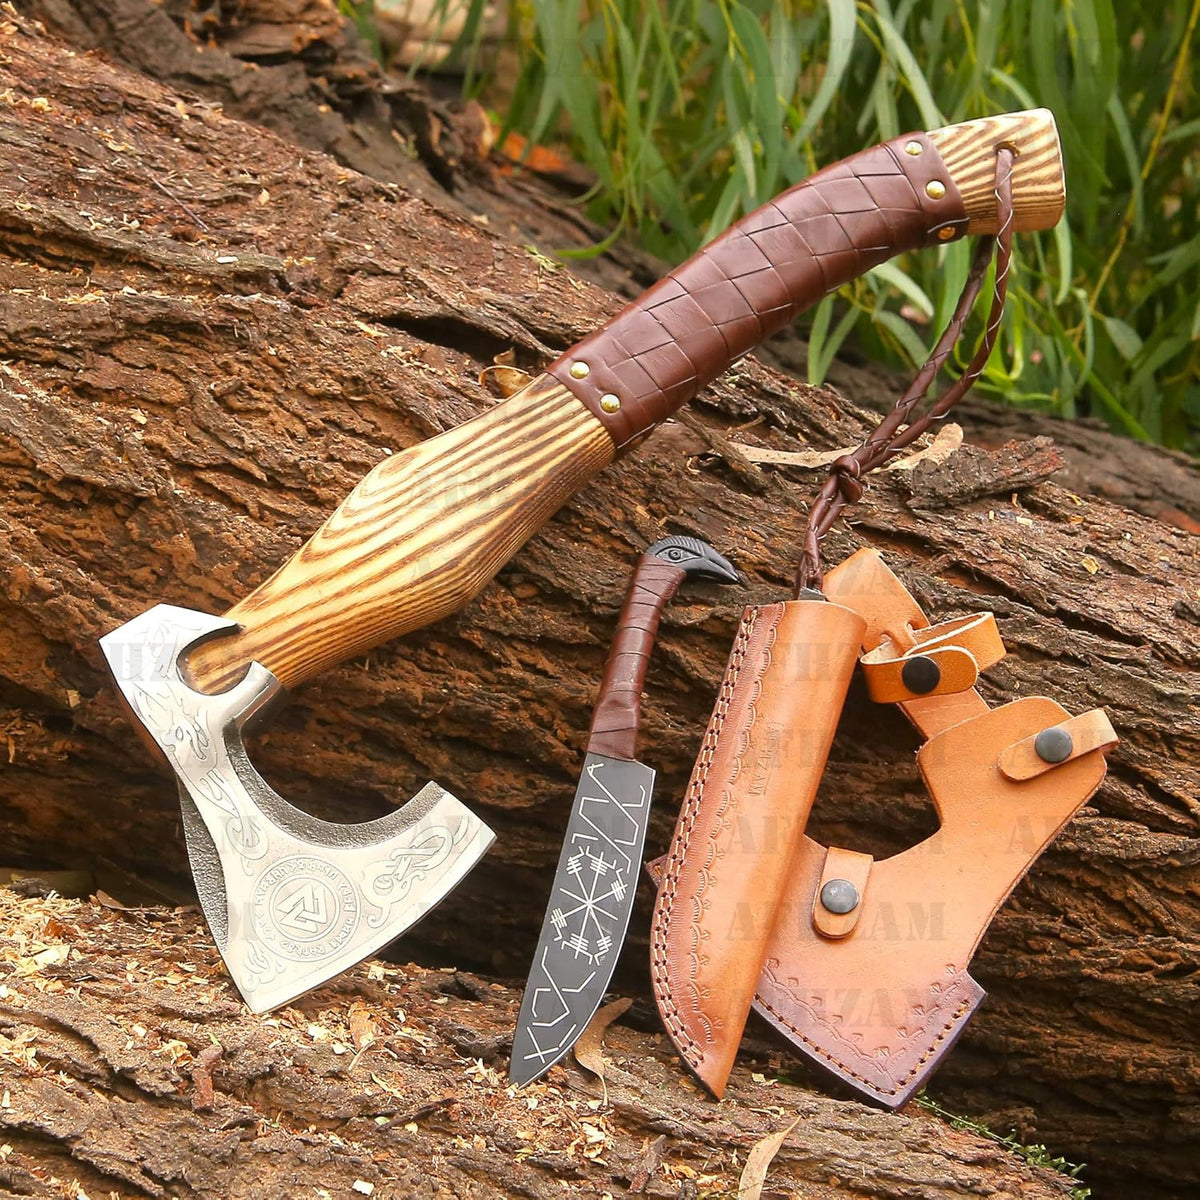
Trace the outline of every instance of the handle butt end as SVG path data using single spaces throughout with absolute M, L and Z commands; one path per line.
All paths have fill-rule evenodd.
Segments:
M 1012 191 L 1016 232 L 1047 230 L 1056 226 L 1065 209 L 1065 178 L 1060 140 L 1053 114 L 1048 109 L 1040 108 L 961 122 L 928 132 L 962 197 L 969 218 L 968 233 L 975 234 L 995 233 L 997 217 L 994 192 L 996 148 L 1008 145 L 1015 153 Z

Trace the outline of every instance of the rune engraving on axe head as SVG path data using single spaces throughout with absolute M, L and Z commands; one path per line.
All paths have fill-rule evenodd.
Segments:
M 493 833 L 452 795 L 431 781 L 395 813 L 359 824 L 336 824 L 309 815 L 280 798 L 248 761 L 243 732 L 280 697 L 282 686 L 272 673 L 256 662 L 229 690 L 211 695 L 196 691 L 185 678 L 180 662 L 199 641 L 231 629 L 228 620 L 169 605 L 159 605 L 101 639 L 102 649 L 127 705 L 176 773 L 189 854 L 204 912 L 230 973 L 250 1008 L 259 1013 L 286 1003 L 382 948 L 422 917 L 458 884 L 492 843 Z

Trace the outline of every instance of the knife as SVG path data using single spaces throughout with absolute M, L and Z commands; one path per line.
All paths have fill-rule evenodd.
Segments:
M 647 829 L 656 772 L 635 759 L 642 689 L 661 614 L 685 578 L 692 576 L 729 584 L 741 581 L 735 568 L 707 543 L 692 537 L 674 536 L 655 543 L 642 555 L 634 571 L 610 651 L 593 717 L 586 755 L 515 1032 L 509 1079 L 520 1086 L 536 1080 L 571 1049 L 597 1010 L 609 984 L 624 941 L 634 901 L 636 881 Z

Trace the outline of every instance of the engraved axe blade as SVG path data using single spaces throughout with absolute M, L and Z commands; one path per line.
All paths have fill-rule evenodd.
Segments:
M 193 689 L 184 677 L 180 661 L 200 641 L 237 628 L 228 620 L 174 606 L 160 604 L 101 639 L 101 648 L 126 703 L 174 770 L 179 788 L 188 852 L 205 916 L 230 974 L 252 1012 L 264 1012 L 288 1002 L 336 976 L 401 935 L 445 897 L 473 867 L 495 839 L 491 830 L 452 795 L 431 781 L 393 814 L 360 824 L 338 824 L 312 817 L 281 798 L 254 769 L 244 749 L 243 733 L 283 692 L 277 677 L 257 662 L 227 691 L 209 695 Z

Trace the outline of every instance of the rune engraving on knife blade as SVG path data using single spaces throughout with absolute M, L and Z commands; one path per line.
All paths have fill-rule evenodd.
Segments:
M 688 575 L 730 584 L 740 578 L 730 563 L 701 540 L 679 534 L 654 544 L 640 558 L 629 585 L 594 711 L 587 752 L 514 1036 L 510 1077 L 520 1085 L 536 1079 L 570 1050 L 597 1009 L 611 979 L 629 923 L 653 794 L 655 771 L 634 759 L 642 688 L 662 611 Z
M 550 902 L 549 921 L 554 930 L 554 944 L 563 952 L 552 956 L 546 947 L 535 963 L 527 988 L 531 990 L 531 1047 L 524 1056 L 527 1061 L 554 1062 L 575 1041 L 580 1030 L 575 1006 L 566 998 L 576 997 L 596 979 L 597 969 L 620 947 L 629 913 L 622 907 L 634 883 L 651 797 L 649 787 L 639 783 L 633 796 L 622 796 L 608 787 L 602 776 L 605 768 L 626 766 L 599 759 L 589 762 L 580 786 L 591 785 L 580 803 L 581 824 L 567 841 L 567 879 L 558 880 Z

